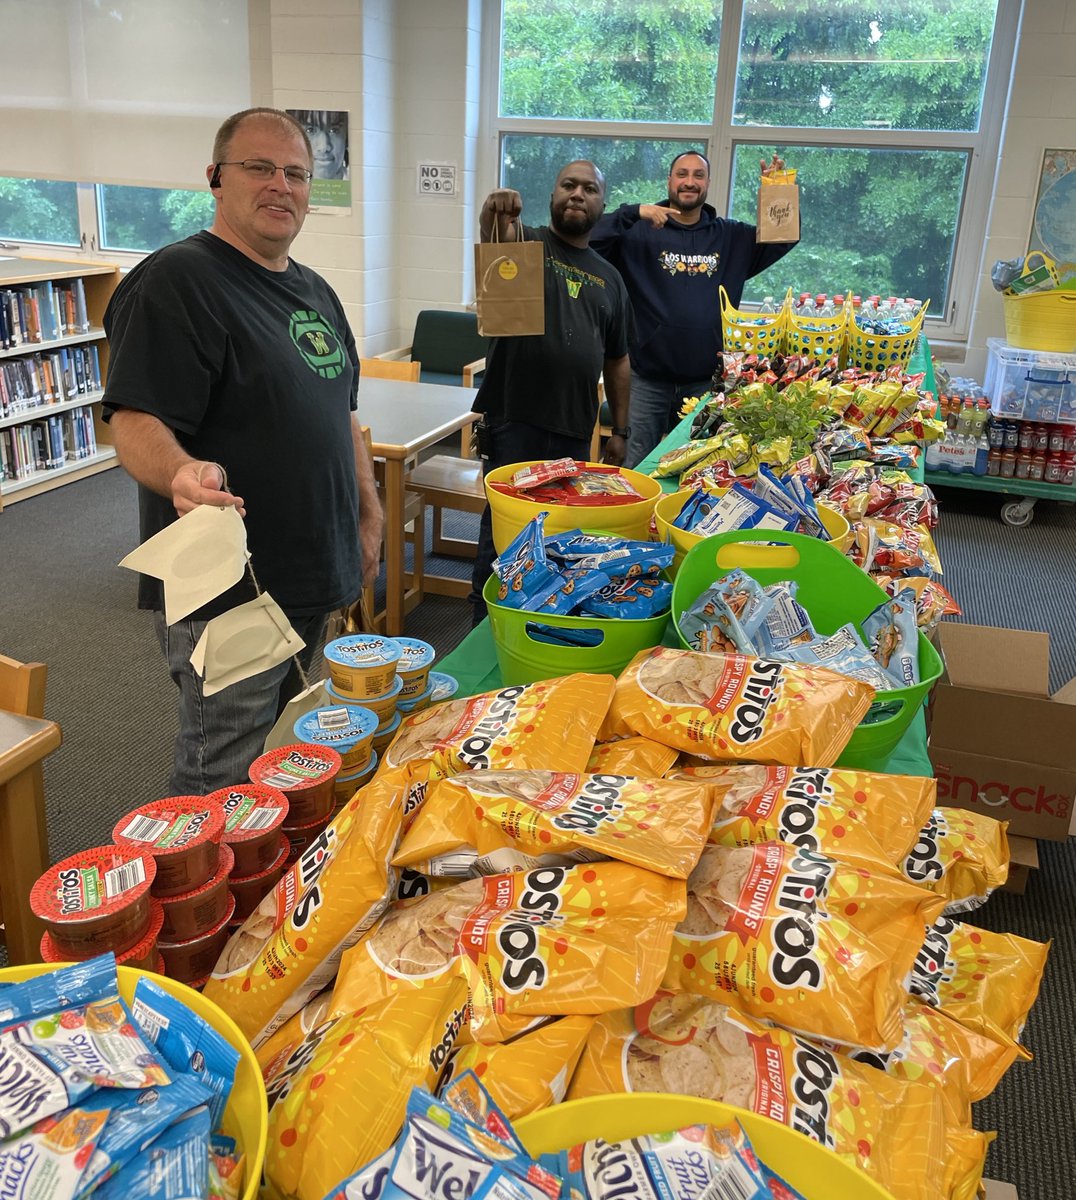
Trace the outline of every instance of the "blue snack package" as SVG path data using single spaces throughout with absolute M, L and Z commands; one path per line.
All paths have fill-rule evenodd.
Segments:
M 668 610 L 671 603 L 672 585 L 666 581 L 644 577 L 615 582 L 587 597 L 579 607 L 579 614 L 604 618 L 627 619 L 647 619 Z
M 608 585 L 609 577 L 603 571 L 577 567 L 571 567 L 560 571 L 561 586 L 535 610 L 544 614 L 551 613 L 563 615 L 572 611 L 588 596 Z
M 675 555 L 675 547 L 666 543 L 625 541 L 621 547 L 604 553 L 587 556 L 576 561 L 578 567 L 603 571 L 612 579 L 657 575 L 671 564 Z
M 395 1144 L 343 1181 L 326 1196 L 323 1200 L 379 1200 L 385 1189 L 396 1153 Z
M 793 1188 L 764 1163 L 760 1163 L 761 1173 L 768 1189 L 768 1200 L 807 1200 L 801 1193 Z
M 718 582 L 700 595 L 691 609 L 681 615 L 678 623 L 680 631 L 692 649 L 702 653 L 729 652 L 744 653 L 754 655 L 755 651 L 752 641 L 747 635 Z
M 735 567 L 712 585 L 719 590 L 732 612 L 737 618 L 747 638 L 753 641 L 774 603 L 773 599 L 757 580 L 740 569 Z
M 157 1138 L 121 1168 L 118 1173 L 97 1186 L 92 1195 L 97 1200 L 188 1200 L 193 1197 L 203 1197 L 209 1195 L 209 1152 L 210 1116 L 207 1108 L 201 1107 L 163 1131 Z
M 37 1016 L 60 1012 L 71 1007 L 85 1005 L 100 998 L 119 995 L 115 956 L 110 952 L 89 960 L 42 974 L 18 983 L 8 985 L 0 991 L 0 1029 L 32 1019 Z
M 18 1197 L 68 1198 L 74 1196 L 81 1184 L 87 1164 L 94 1152 L 108 1120 L 108 1111 L 92 1111 L 73 1106 L 57 1116 L 44 1118 L 19 1135 L 0 1142 L 0 1178 L 9 1194 Z M 16 1187 L 8 1189 L 8 1181 L 16 1181 Z
M 547 625 L 535 622 L 528 622 L 526 626 L 527 636 L 534 641 L 555 646 L 592 648 L 600 645 L 604 639 L 604 635 L 599 628 L 571 628 Z
M 785 660 L 824 667 L 870 684 L 877 691 L 892 690 L 893 682 L 864 645 L 854 626 L 849 622 L 831 635 L 819 637 L 804 645 L 794 645 L 784 651 Z
M 873 657 L 892 682 L 891 687 L 904 688 L 916 685 L 919 681 L 918 646 L 918 630 L 916 613 L 917 595 L 911 587 L 899 588 L 893 598 L 882 603 L 862 621 L 863 633 Z
M 624 538 L 614 535 L 586 532 L 579 528 L 558 534 L 551 534 L 544 539 L 544 547 L 548 557 L 569 565 L 574 564 L 576 560 L 620 548 L 625 542 Z
M 559 590 L 561 583 L 559 572 L 548 562 L 542 532 L 548 513 L 543 510 L 525 526 L 505 551 L 494 560 L 492 566 L 500 582 L 497 592 L 496 602 L 506 608 L 535 610 Z
M 783 581 L 766 586 L 764 590 L 771 601 L 771 605 L 757 631 L 758 649 L 762 657 L 781 658 L 786 650 L 793 646 L 807 644 L 815 640 L 818 636 L 806 611 L 795 599 L 797 587 L 794 581 Z
M 132 1004 L 134 1019 L 174 1071 L 193 1076 L 208 1089 L 213 1098 L 209 1101 L 213 1130 L 219 1129 L 234 1082 L 241 1055 L 211 1024 L 145 975 L 137 983 Z
M 695 489 L 691 496 L 687 499 L 672 524 L 676 527 L 686 531 L 692 531 L 699 522 L 709 515 L 718 502 L 718 498 L 703 489 Z
M 794 529 L 799 524 L 799 517 L 778 511 L 741 484 L 735 482 L 706 518 L 694 526 L 693 532 L 701 536 L 708 536 L 743 529 L 763 529 L 786 531 Z
M 457 1076 L 444 1086 L 439 1097 L 441 1102 L 473 1124 L 482 1128 L 521 1154 L 526 1154 L 525 1149 L 515 1133 L 510 1121 L 497 1104 L 487 1089 L 483 1086 L 474 1070 L 468 1069 Z

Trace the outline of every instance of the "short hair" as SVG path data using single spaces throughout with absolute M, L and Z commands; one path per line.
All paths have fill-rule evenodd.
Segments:
M 706 164 L 708 174 L 711 169 L 711 164 L 706 154 L 699 150 L 689 150 L 678 153 L 670 162 L 668 174 L 671 175 L 677 161 L 686 156 L 695 156 L 701 158 Z
M 605 175 L 597 165 L 596 163 L 588 159 L 575 159 L 568 162 L 562 167 L 558 173 L 557 178 L 562 174 L 570 167 L 577 164 L 584 164 L 592 168 L 603 195 L 605 194 L 607 186 Z
M 240 111 L 228 117 L 217 130 L 213 146 L 213 163 L 219 163 L 227 161 L 230 150 L 230 144 L 240 125 L 247 119 L 260 118 L 273 121 L 295 133 L 302 139 L 309 159 L 313 159 L 312 147 L 308 136 L 302 124 L 289 114 L 281 110 L 265 107 L 256 107 Z

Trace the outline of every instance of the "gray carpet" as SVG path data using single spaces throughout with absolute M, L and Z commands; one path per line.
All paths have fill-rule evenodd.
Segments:
M 135 610 L 135 577 L 113 565 L 137 542 L 134 488 L 119 470 L 8 508 L 0 516 L 0 650 L 15 657 L 49 663 L 48 713 L 64 727 L 64 745 L 45 765 L 51 849 L 54 859 L 107 839 L 114 821 L 126 810 L 163 793 L 175 727 L 172 687 L 158 654 L 149 617 Z M 1012 1067 L 995 1095 L 977 1107 L 977 1126 L 1002 1131 L 990 1155 L 988 1174 L 1017 1184 L 1022 1200 L 1060 1200 L 1071 1195 L 1071 1131 L 1076 1125 L 1076 1040 L 1071 1001 L 1076 981 L 1076 843 L 1039 845 L 1043 865 L 1023 898 L 998 893 L 972 922 L 1039 940 L 1053 939 L 1053 953 L 1043 989 L 1025 1034 L 1036 1061 Z M 1016 531 L 998 521 L 999 497 L 945 488 L 939 542 L 947 584 L 964 609 L 964 620 L 1049 631 L 1053 640 L 1052 687 L 1058 687 L 1076 672 L 1076 595 L 1072 586 L 1076 549 L 1076 510 L 1040 501 L 1032 526 Z M 452 650 L 469 629 L 469 611 L 462 601 L 429 596 L 408 618 L 408 632 L 432 643 L 440 656 Z M 435 568 L 467 576 L 467 565 L 440 560 Z M 448 531 L 460 536 L 475 520 L 461 516 Z

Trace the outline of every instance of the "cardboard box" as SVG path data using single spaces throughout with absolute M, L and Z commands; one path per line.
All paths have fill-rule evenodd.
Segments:
M 1037 844 L 1034 840 L 1012 835 L 1008 840 L 1010 856 L 1010 866 L 1007 880 L 1001 890 L 1019 894 L 1024 894 L 1032 870 L 1038 869 L 1039 863 Z
M 992 1180 L 984 1179 L 986 1200 L 1019 1200 L 1017 1190 L 1013 1185 Z
M 1068 837 L 1076 785 L 1076 678 L 1052 696 L 1048 692 L 1049 644 L 1048 634 L 948 623 L 940 626 L 940 641 L 947 668 L 935 688 L 931 703 L 929 753 L 938 782 L 938 804 L 972 809 L 1009 823 L 1009 833 L 1029 838 L 1063 841 Z

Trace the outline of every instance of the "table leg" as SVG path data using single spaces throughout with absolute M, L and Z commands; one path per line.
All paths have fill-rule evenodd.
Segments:
M 405 614 L 405 579 L 404 492 L 405 465 L 402 460 L 385 459 L 385 557 L 386 571 L 385 632 L 387 636 L 398 636 L 403 634 Z
M 29 897 L 32 886 L 49 865 L 41 763 L 34 763 L 0 786 L 0 906 L 3 912 L 8 959 L 11 965 L 40 962 L 40 940 L 45 927 L 29 909 Z

